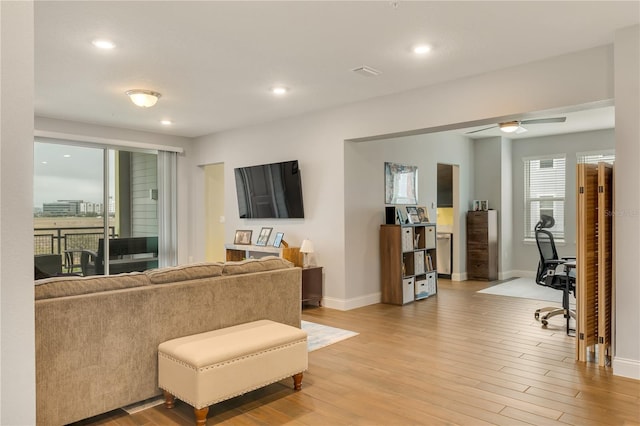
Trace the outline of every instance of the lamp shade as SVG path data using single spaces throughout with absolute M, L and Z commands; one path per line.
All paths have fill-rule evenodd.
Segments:
M 130 98 L 133 103 L 137 106 L 147 108 L 155 105 L 161 96 L 161 94 L 157 92 L 146 90 L 135 89 L 125 92 Z
M 313 253 L 314 251 L 313 243 L 310 240 L 306 239 L 302 242 L 300 249 L 300 252 L 305 253 Z

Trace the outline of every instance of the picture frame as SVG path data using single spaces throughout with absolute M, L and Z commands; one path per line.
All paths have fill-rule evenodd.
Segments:
M 488 200 L 481 200 L 480 210 L 481 209 L 483 211 L 489 211 Z
M 480 200 L 474 200 L 473 202 L 471 211 L 480 211 L 481 209 L 481 204 Z
M 261 230 L 256 242 L 257 247 L 258 246 L 266 246 L 273 228 L 269 227 L 263 227 Z
M 277 232 L 274 239 L 273 246 L 279 249 L 283 240 L 284 233 L 282 232 Z
M 403 214 L 402 210 L 400 208 L 396 208 L 397 219 L 398 219 L 399 224 L 404 224 L 406 223 L 406 219 Z
M 389 162 L 384 162 L 385 176 L 385 204 L 417 204 L 418 200 L 418 166 L 400 164 Z
M 417 206 L 417 210 L 418 216 L 420 220 L 420 223 L 430 223 L 429 212 L 427 207 L 425 206 Z
M 253 230 L 236 230 L 234 241 L 234 244 L 239 245 L 251 245 L 252 231 Z
M 407 206 L 406 208 L 408 220 L 410 224 L 416 224 L 421 222 L 418 212 L 417 207 L 415 206 Z

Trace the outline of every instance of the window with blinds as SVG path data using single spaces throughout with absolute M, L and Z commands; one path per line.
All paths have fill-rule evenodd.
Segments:
M 596 164 L 600 162 L 605 162 L 611 164 L 615 163 L 615 150 L 602 150 L 604 151 L 582 152 L 577 153 L 577 164 Z
M 564 226 L 566 167 L 566 159 L 564 154 L 559 156 L 528 158 L 524 158 L 524 181 L 525 185 L 524 196 L 525 209 L 524 216 L 524 239 L 535 239 L 534 227 L 542 215 L 547 215 L 555 218 L 555 225 L 549 229 L 557 240 L 564 240 L 565 231 Z

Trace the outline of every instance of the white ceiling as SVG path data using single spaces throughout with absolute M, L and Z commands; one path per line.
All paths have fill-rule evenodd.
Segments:
M 486 2 L 335 1 L 331 2 L 209 2 L 35 1 L 35 114 L 40 116 L 191 137 L 269 121 L 408 90 L 612 43 L 615 30 L 640 22 L 640 2 L 584 2 L 580 1 Z M 136 108 L 123 93 L 136 87 L 163 93 L 157 105 L 147 109 Z M 110 38 L 118 45 L 113 51 L 98 51 L 90 42 L 97 37 Z M 350 71 L 365 64 L 383 72 L 378 77 L 362 77 Z M 416 57 L 410 50 L 415 43 L 430 43 L 434 48 L 428 56 Z M 292 90 L 285 97 L 274 97 L 267 89 L 276 84 L 284 84 Z M 175 123 L 169 127 L 160 126 L 160 119 L 170 119 Z M 613 108 L 605 108 L 609 121 L 613 126 Z M 576 119 L 568 119 L 565 126 L 578 124 L 580 113 Z M 524 136 L 536 136 L 533 125 Z M 474 137 L 492 136 L 488 130 Z M 586 122 L 602 119 L 591 115 Z M 546 126 L 534 125 L 540 132 Z

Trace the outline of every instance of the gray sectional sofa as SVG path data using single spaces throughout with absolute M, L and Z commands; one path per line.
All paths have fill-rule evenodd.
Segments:
M 301 302 L 301 269 L 280 258 L 272 257 L 240 262 L 206 263 L 160 269 L 143 272 L 110 276 L 62 277 L 36 281 L 35 292 L 37 425 L 62 425 L 96 415 L 158 395 L 157 347 L 159 343 L 175 338 L 262 319 L 268 319 L 300 328 Z

